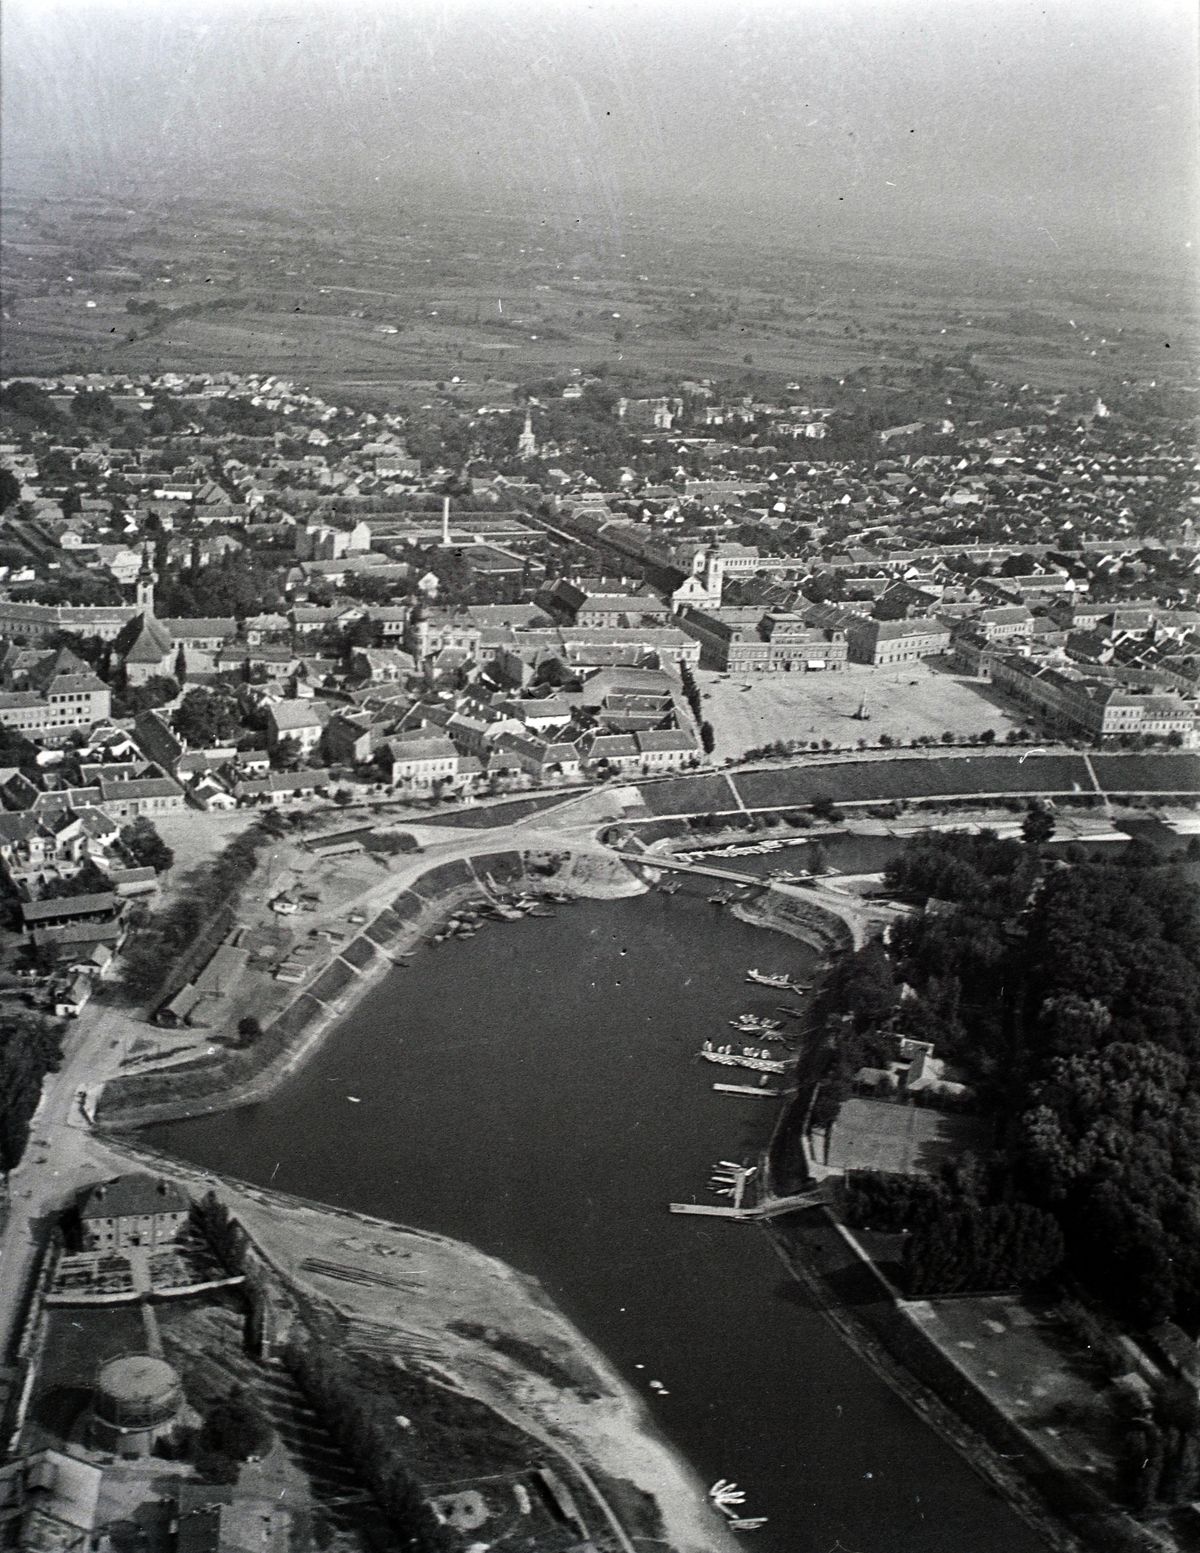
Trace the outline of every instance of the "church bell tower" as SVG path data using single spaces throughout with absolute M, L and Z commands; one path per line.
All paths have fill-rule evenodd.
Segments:
M 154 615 L 154 587 L 157 579 L 150 560 L 148 547 L 143 547 L 142 564 L 136 579 L 136 603 L 139 610 L 150 615 Z

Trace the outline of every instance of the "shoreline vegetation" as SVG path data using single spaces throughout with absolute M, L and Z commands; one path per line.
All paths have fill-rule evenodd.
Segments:
M 1119 860 L 1076 858 L 1071 871 L 1047 862 L 1030 821 L 1021 842 L 989 835 L 929 834 L 888 867 L 890 889 L 920 877 L 943 904 L 937 914 L 907 922 L 888 948 L 897 966 L 886 1000 L 873 1006 L 866 965 L 851 992 L 846 961 L 824 989 L 813 1022 L 823 1032 L 800 1057 L 795 1100 L 780 1114 L 768 1155 L 778 1191 L 794 1191 L 814 1176 L 811 1137 L 834 1125 L 826 1091 L 845 1085 L 847 1038 L 895 1027 L 898 986 L 917 988 L 899 1014 L 899 1029 L 924 1035 L 936 1026 L 927 1008 L 914 1015 L 914 999 L 946 991 L 951 970 L 958 968 L 978 999 L 984 980 L 969 964 L 991 915 L 1012 919 L 1029 901 L 1032 876 L 1042 885 L 1012 950 L 1033 991 L 1004 1005 L 1014 1045 L 1025 1039 L 1064 1087 L 1073 1073 L 1138 1051 L 1146 1085 L 1160 1068 L 1181 1092 L 1194 999 L 1168 986 L 1187 987 L 1187 888 L 1183 878 L 1143 843 L 1133 842 Z M 880 1267 L 877 1240 L 854 1233 L 843 1220 L 876 1233 L 896 1225 L 849 1202 L 845 1214 L 824 1204 L 770 1226 L 775 1249 L 847 1341 L 1011 1500 L 1052 1546 L 1132 1551 L 1159 1544 L 1138 1513 L 1154 1507 L 1153 1489 L 1141 1498 L 1127 1481 L 1142 1451 L 1136 1446 L 1113 1458 L 1115 1489 L 1059 1447 L 1056 1428 L 1041 1434 L 1034 1417 L 989 1389 L 935 1318 L 922 1279 Z M 1060 1272 L 1015 1274 L 1010 1281 L 1045 1304 L 1073 1296 L 1112 1303 L 1143 1330 L 1173 1313 L 1172 1296 L 1186 1310 L 1186 1249 L 1172 1259 L 1181 1266 L 1179 1290 L 1162 1280 L 1118 1283 L 1065 1210 Z M 943 1021 L 937 1043 L 965 1063 L 968 1078 L 986 1084 L 986 1054 L 996 1043 L 989 1030 L 979 1059 L 970 1044 L 982 1019 L 977 1000 L 972 1025 Z M 917 1267 L 917 1251 L 944 1232 L 954 1204 L 943 1199 L 929 1207 L 937 1228 L 905 1239 L 902 1265 Z M 1168 1372 L 1160 1372 L 1142 1431 L 1149 1436 L 1174 1394 Z M 1186 1422 L 1162 1433 L 1175 1452 L 1178 1483 L 1192 1460 Z M 1132 1366 L 1130 1352 L 1115 1344 L 1107 1381 L 1110 1400 Z M 1154 957 L 1166 967 L 1131 1001 L 1124 989 Z M 1021 1167 L 1011 1128 L 1000 1151 L 986 1161 L 995 1180 L 1010 1157 Z M 1084 1120 L 1114 1088 L 1099 1085 L 1075 1101 Z M 979 1272 L 966 1286 L 978 1296 L 1005 1289 Z M 1161 1135 L 1183 1107 L 1159 1104 L 1154 1124 Z M 932 1195 L 951 1175 L 945 1169 L 932 1180 L 912 1177 L 910 1185 Z M 937 982 L 920 959 L 928 940 L 938 943 Z M 984 1197 L 965 1208 L 977 1228 L 990 1212 Z M 1016 1174 L 1015 1183 L 1037 1201 L 1038 1177 Z M 1043 1086 L 1018 1095 L 1017 1108 L 1048 1093 Z M 1073 992 L 1081 977 L 1097 1001 L 1086 1004 Z M 1094 1335 L 1076 1337 L 1078 1355 L 1091 1354 Z M 869 1049 L 848 1059 L 849 1070 L 875 1059 Z M 1092 1022 L 1062 1028 L 1078 1007 Z M 1172 1462 L 1161 1450 L 1155 1468 L 1165 1475 Z M 1063 943 L 1091 948 L 1072 957 Z M 905 1278 L 907 1297 L 887 1275 Z M 1014 876 L 1006 895 L 1003 864 Z M 1104 964 L 1107 981 L 1096 978 L 1095 964 Z M 1170 1509 L 1169 1487 L 1157 1500 Z M 1092 1318 L 1096 1333 L 1112 1331 Z

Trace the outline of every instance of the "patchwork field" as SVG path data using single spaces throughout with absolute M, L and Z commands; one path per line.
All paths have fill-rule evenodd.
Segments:
M 963 350 L 1003 380 L 1089 385 L 1154 371 L 1193 381 L 1197 340 L 1190 278 L 1139 274 L 1135 284 L 1107 270 L 1044 278 L 1033 307 L 1024 271 L 962 265 L 945 254 L 889 254 L 810 248 L 811 234 L 760 231 L 679 208 L 629 218 L 617 249 L 603 223 L 584 231 L 574 218 L 549 226 L 520 207 L 449 214 L 442 203 L 387 216 L 369 208 L 296 212 L 173 197 L 167 214 L 151 200 L 138 208 L 97 199 L 52 200 L 12 189 L 6 202 L 6 364 L 10 372 L 189 370 L 272 371 L 360 400 L 394 400 L 424 380 L 528 378 L 604 360 L 652 377 L 718 376 L 816 380 L 865 366 L 906 369 L 924 349 L 948 358 Z M 1163 362 L 1163 330 L 1170 330 L 1171 360 Z

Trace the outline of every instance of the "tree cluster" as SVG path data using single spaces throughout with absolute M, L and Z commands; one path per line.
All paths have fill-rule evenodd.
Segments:
M 908 1290 L 917 1297 L 1027 1287 L 1041 1282 L 1061 1265 L 1065 1254 L 1062 1230 L 1053 1215 L 1027 1203 L 1002 1204 L 943 1212 L 912 1231 L 905 1241 L 903 1263 Z
M 0 1169 L 6 1175 L 20 1163 L 29 1139 L 30 1124 L 39 1101 L 43 1082 L 48 1072 L 57 1071 L 61 1058 L 61 1028 L 41 1014 L 30 1012 L 7 1015 L 0 1023 Z
M 1179 1378 L 1156 1387 L 1149 1415 L 1132 1419 L 1123 1436 L 1123 1494 L 1137 1511 L 1149 1511 L 1157 1502 L 1167 1505 L 1190 1502 L 1200 1493 L 1200 1404 L 1195 1385 Z
M 153 822 L 144 816 L 140 816 L 124 827 L 120 834 L 121 844 L 135 867 L 151 867 L 158 873 L 166 873 L 174 864 L 174 852 L 163 840 Z
M 227 694 L 220 694 L 207 688 L 197 687 L 186 692 L 171 718 L 174 731 L 190 748 L 201 749 L 230 744 L 240 738 L 244 731 L 240 710 L 236 701 Z
M 998 1142 L 982 1197 L 952 1191 L 941 1213 L 938 1245 L 919 1243 L 942 1270 L 975 1265 L 977 1257 L 952 1215 L 1021 1205 L 1052 1217 L 1062 1234 L 1063 1272 L 1120 1318 L 1146 1327 L 1168 1318 L 1193 1327 L 1200 1321 L 1200 921 L 1195 890 L 1182 871 L 1135 841 L 1113 858 L 1048 861 L 1034 845 L 955 833 L 917 836 L 886 872 L 890 888 L 947 904 L 896 926 L 886 951 L 877 944 L 846 959 L 831 981 L 832 1006 L 848 1015 L 841 1071 L 882 1031 L 930 1040 L 962 1069 L 996 1124 Z
M 203 618 L 208 617 L 232 617 L 243 619 L 277 607 L 283 599 L 283 568 L 265 564 L 262 558 L 244 550 L 225 550 L 218 561 L 206 565 L 176 569 L 162 566 L 156 590 L 156 611 L 163 617 Z
M 226 1396 L 218 1400 L 207 1410 L 193 1444 L 193 1460 L 200 1476 L 210 1482 L 227 1483 L 236 1481 L 240 1464 L 253 1456 L 262 1455 L 271 1443 L 273 1432 L 266 1416 L 242 1387 L 234 1387 Z
M 428 1506 L 424 1489 L 399 1450 L 395 1410 L 384 1397 L 363 1384 L 356 1365 L 330 1346 L 292 1341 L 285 1351 L 283 1360 L 314 1407 L 363 1474 L 393 1527 L 397 1548 L 410 1553 L 443 1553 L 452 1546 L 449 1535 Z

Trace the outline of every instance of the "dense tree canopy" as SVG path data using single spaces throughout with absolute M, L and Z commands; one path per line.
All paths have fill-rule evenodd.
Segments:
M 966 1287 L 1008 1268 L 1014 1284 L 1031 1278 L 1057 1245 L 1064 1268 L 1099 1302 L 1136 1324 L 1200 1322 L 1200 922 L 1196 890 L 1182 870 L 1136 842 L 1099 859 L 1049 860 L 1039 847 L 984 834 L 920 834 L 886 870 L 890 888 L 936 905 L 896 926 L 887 946 L 872 944 L 845 959 L 831 978 L 830 997 L 846 1019 L 831 1072 L 832 1090 L 846 1093 L 857 1062 L 894 1054 L 895 1034 L 929 1040 L 962 1070 L 996 1125 L 996 1147 L 977 1171 L 939 1180 L 899 1200 L 891 1187 L 854 1186 L 859 1221 L 914 1230 L 909 1254 L 914 1289 Z M 1022 1207 L 1042 1217 L 995 1225 L 985 1234 L 988 1213 Z

